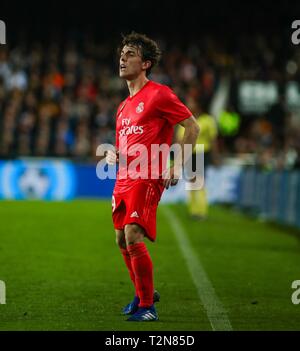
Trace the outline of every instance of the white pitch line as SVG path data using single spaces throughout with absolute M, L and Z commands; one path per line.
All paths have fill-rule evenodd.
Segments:
M 194 283 L 197 289 L 198 295 L 205 309 L 212 328 L 214 331 L 231 331 L 232 327 L 226 312 L 213 287 L 198 257 L 195 253 L 191 245 L 187 234 L 180 221 L 176 217 L 170 208 L 166 206 L 162 206 L 163 211 L 169 222 L 175 235 L 190 272 Z

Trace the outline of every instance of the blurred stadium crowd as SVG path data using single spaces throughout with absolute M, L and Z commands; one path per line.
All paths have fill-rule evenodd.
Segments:
M 114 115 L 118 105 L 128 94 L 126 84 L 118 78 L 118 66 L 117 47 L 121 37 L 111 41 L 97 41 L 88 36 L 79 39 L 58 37 L 47 42 L 21 42 L 0 47 L 0 158 L 12 158 L 22 156 L 37 156 L 70 157 L 80 160 L 94 159 L 97 146 L 102 143 L 114 143 Z M 192 105 L 192 101 L 197 101 L 205 111 L 209 111 L 222 78 L 227 77 L 232 85 L 241 80 L 277 81 L 281 84 L 288 81 L 300 81 L 300 49 L 292 46 L 278 36 L 241 35 L 236 38 L 207 36 L 186 40 L 157 38 L 163 53 L 163 58 L 159 66 L 152 72 L 150 79 L 169 85 L 187 105 Z M 244 115 L 239 109 L 233 98 L 229 100 L 226 109 L 236 112 L 240 119 L 240 128 L 234 135 L 226 135 L 220 132 L 214 150 L 220 155 L 214 159 L 219 161 L 227 157 L 233 157 L 247 160 L 267 169 L 300 168 L 300 115 L 298 111 L 288 111 L 283 95 L 264 114 Z

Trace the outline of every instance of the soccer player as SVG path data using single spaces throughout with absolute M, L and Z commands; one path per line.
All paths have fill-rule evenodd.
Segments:
M 135 289 L 135 295 L 133 301 L 123 308 L 123 314 L 130 315 L 127 321 L 154 321 L 159 319 L 154 304 L 153 264 L 144 241 L 145 237 L 154 242 L 156 238 L 156 210 L 164 189 L 177 184 L 180 172 L 177 166 L 170 167 L 168 171 L 168 177 L 164 177 L 167 168 L 159 168 L 160 175 L 159 179 L 151 179 L 151 157 L 148 158 L 149 178 L 121 177 L 122 172 L 127 170 L 128 166 L 137 156 L 128 153 L 129 148 L 138 144 L 144 145 L 150 154 L 151 145 L 171 144 L 174 126 L 179 123 L 186 129 L 181 144 L 190 144 L 194 146 L 199 132 L 198 124 L 190 111 L 178 98 L 169 87 L 154 82 L 147 78 L 154 66 L 158 63 L 161 53 L 156 42 L 144 35 L 133 32 L 123 38 L 119 51 L 119 76 L 126 81 L 129 91 L 129 96 L 120 104 L 116 114 L 116 150 L 106 152 L 106 162 L 111 165 L 119 162 L 117 178 L 112 198 L 112 215 L 116 236 L 116 241 L 121 251 Z M 127 165 L 120 161 L 127 157 Z

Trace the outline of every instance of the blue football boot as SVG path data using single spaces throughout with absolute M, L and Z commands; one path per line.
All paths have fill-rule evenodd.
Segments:
M 140 300 L 138 296 L 135 296 L 132 302 L 131 302 L 123 308 L 122 313 L 122 314 L 127 315 L 131 315 L 138 311 L 138 307 Z M 160 295 L 158 291 L 156 290 L 155 289 L 153 296 L 153 303 L 159 302 L 160 298 Z
M 142 322 L 144 322 L 157 321 L 159 318 L 153 303 L 153 305 L 152 306 L 145 308 L 141 307 L 131 316 L 127 319 L 127 321 Z
M 122 313 L 122 314 L 126 315 L 130 315 L 135 313 L 138 309 L 138 305 L 140 301 L 139 297 L 137 296 L 135 296 L 132 302 L 131 302 L 123 308 Z

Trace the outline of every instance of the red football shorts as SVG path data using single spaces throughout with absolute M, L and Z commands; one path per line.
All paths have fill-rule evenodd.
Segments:
M 140 182 L 135 185 L 128 191 L 121 193 L 113 193 L 112 198 L 112 216 L 114 227 L 115 229 L 124 230 L 125 225 L 128 224 L 135 223 L 141 226 L 145 231 L 147 236 L 151 241 L 155 241 L 156 237 L 156 217 L 157 207 L 163 192 L 152 182 Z

